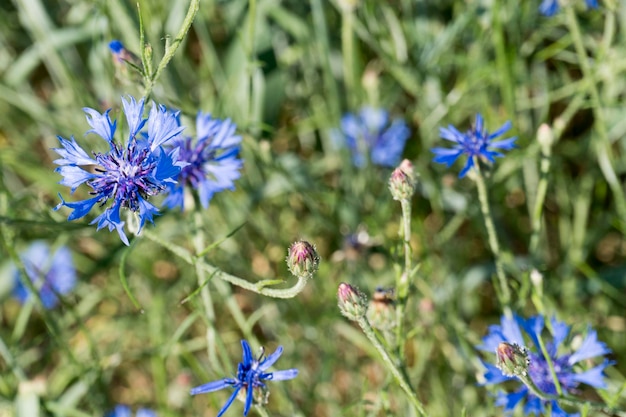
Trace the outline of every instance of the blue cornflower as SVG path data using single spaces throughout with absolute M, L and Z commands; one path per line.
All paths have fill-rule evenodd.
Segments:
M 105 417 L 132 417 L 132 411 L 128 406 L 124 405 L 117 405 L 112 412 L 108 413 Z M 157 414 L 152 410 L 144 408 L 139 408 L 135 414 L 135 417 L 157 417 Z
M 576 351 L 567 354 L 562 345 L 569 335 L 570 327 L 552 317 L 549 328 L 553 341 L 546 341 L 545 345 L 560 385 L 565 394 L 574 392 L 581 382 L 596 388 L 603 388 L 607 385 L 604 380 L 603 370 L 612 363 L 606 360 L 601 364 L 585 371 L 578 372 L 578 362 L 611 353 L 604 343 L 597 341 L 597 332 L 589 328 L 586 336 Z M 494 354 L 499 344 L 503 342 L 528 347 L 529 362 L 528 375 L 539 389 L 545 393 L 553 395 L 557 394 L 547 360 L 541 352 L 539 341 L 545 326 L 544 317 L 539 315 L 525 320 L 517 316 L 513 318 L 501 317 L 501 325 L 490 325 L 488 334 L 477 348 Z M 525 398 L 524 415 L 543 415 L 550 404 L 553 417 L 573 417 L 579 414 L 569 414 L 562 410 L 556 401 L 542 400 L 531 392 L 526 386 L 522 385 L 520 389 L 512 393 L 498 392 L 496 405 L 504 407 L 505 414 L 512 413 L 518 404 Z M 484 376 L 486 384 L 496 384 L 517 378 L 504 375 L 498 368 L 490 364 L 485 364 L 487 371 Z M 522 330 L 529 336 L 526 340 L 523 336 Z
M 71 187 L 72 194 L 80 184 L 85 183 L 93 190 L 89 193 L 95 197 L 86 200 L 69 203 L 62 199 L 61 203 L 55 207 L 55 211 L 64 205 L 74 210 L 67 219 L 73 220 L 84 217 L 96 203 L 102 207 L 111 199 L 111 204 L 102 214 L 93 220 L 91 224 L 97 223 L 97 230 L 107 226 L 110 231 L 116 229 L 122 241 L 128 246 L 129 242 L 124 230 L 125 222 L 120 219 L 120 209 L 125 207 L 139 216 L 138 235 L 146 220 L 153 222 L 153 216 L 158 213 L 158 209 L 147 201 L 150 197 L 164 192 L 168 184 L 175 182 L 177 177 L 185 163 L 178 160 L 178 148 L 167 150 L 163 149 L 162 145 L 174 138 L 183 130 L 178 121 L 178 112 L 169 112 L 165 106 L 153 104 L 148 118 L 144 118 L 144 98 L 137 103 L 134 98 L 129 96 L 129 101 L 121 98 L 129 129 L 128 141 L 124 146 L 113 141 L 118 121 L 112 122 L 109 117 L 110 109 L 101 114 L 92 108 L 84 108 L 87 120 L 92 129 L 86 133 L 94 132 L 108 142 L 109 148 L 107 153 L 93 152 L 93 159 L 77 144 L 73 137 L 69 140 L 59 137 L 62 148 L 53 149 L 63 158 L 53 161 L 61 167 L 55 169 L 65 178 L 59 183 Z M 84 169 L 87 166 L 96 166 L 93 170 Z M 147 124 L 147 132 L 141 131 Z
M 505 155 L 492 148 L 503 150 L 510 150 L 516 147 L 514 143 L 517 139 L 516 137 L 509 138 L 494 142 L 492 141 L 503 134 L 511 128 L 511 123 L 508 121 L 491 135 L 485 128 L 482 115 L 480 113 L 476 115 L 474 127 L 465 133 L 461 133 L 454 126 L 450 125 L 446 128 L 440 128 L 440 137 L 456 144 L 451 148 L 433 148 L 432 151 L 435 155 L 434 162 L 445 164 L 449 167 L 463 154 L 468 157 L 466 164 L 459 174 L 459 178 L 463 178 L 474 165 L 474 157 L 482 157 L 493 163 L 496 157 L 501 157 Z
M 388 112 L 382 109 L 363 107 L 357 115 L 349 113 L 344 115 L 341 120 L 341 132 L 333 132 L 334 139 L 344 142 L 351 151 L 354 165 L 360 168 L 366 165 L 368 161 L 381 166 L 394 167 L 399 164 L 406 142 L 410 135 L 410 131 L 403 119 L 396 119 L 390 122 Z
M 254 398 L 257 402 L 266 403 L 268 393 L 264 381 L 276 381 L 287 380 L 295 378 L 298 373 L 298 369 L 293 369 L 271 372 L 264 372 L 276 362 L 283 352 L 282 346 L 279 346 L 276 351 L 264 359 L 263 351 L 257 360 L 253 358 L 251 349 L 247 341 L 242 340 L 243 357 L 242 361 L 238 366 L 238 370 L 236 378 L 225 378 L 221 380 L 210 382 L 191 389 L 191 395 L 213 392 L 230 386 L 236 389 L 217 415 L 219 417 L 223 415 L 243 388 L 245 391 L 245 402 L 243 415 L 246 417 L 253 403 L 253 394 L 258 390 L 257 394 Z
M 223 120 L 214 118 L 208 113 L 199 112 L 196 119 L 197 141 L 193 142 L 192 138 L 180 136 L 172 141 L 171 145 L 180 149 L 179 160 L 187 164 L 177 176 L 178 183 L 169 183 L 167 190 L 168 195 L 164 202 L 166 206 L 173 208 L 178 207 L 182 210 L 184 206 L 184 190 L 186 185 L 193 189 L 197 190 L 202 207 L 207 208 L 211 199 L 215 193 L 228 189 L 234 189 L 234 181 L 239 178 L 242 161 L 239 157 L 240 145 L 243 137 L 235 135 L 236 125 L 229 119 Z
M 539 12 L 545 16 L 550 17 L 556 14 L 560 9 L 558 0 L 543 0 L 539 7 Z M 584 0 L 588 8 L 598 8 L 599 6 L 597 0 Z
M 26 274 L 33 283 L 34 287 L 38 289 L 44 308 L 49 309 L 55 307 L 58 302 L 58 295 L 68 294 L 74 287 L 77 280 L 70 250 L 64 246 L 59 247 L 52 255 L 49 246 L 45 241 L 34 241 L 20 256 Z M 13 273 L 15 284 L 12 295 L 24 304 L 32 295 L 29 290 L 20 280 L 19 271 L 15 266 Z
M 126 49 L 124 45 L 121 41 L 117 40 L 112 40 L 109 44 L 109 48 L 113 56 L 115 64 L 125 64 L 125 62 L 129 62 L 137 66 L 141 65 L 140 59 L 134 54 Z

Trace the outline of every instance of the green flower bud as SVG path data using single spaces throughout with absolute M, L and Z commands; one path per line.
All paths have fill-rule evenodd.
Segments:
M 515 343 L 513 345 L 502 341 L 496 349 L 496 354 L 497 358 L 496 363 L 496 367 L 506 376 L 527 376 L 530 360 L 528 354 L 528 349 Z
M 367 310 L 367 297 L 361 291 L 347 283 L 341 283 L 338 288 L 338 305 L 341 313 L 349 319 L 355 321 L 364 317 Z
M 313 245 L 305 241 L 299 241 L 292 244 L 288 251 L 288 255 L 286 259 L 287 264 L 290 271 L 293 275 L 299 278 L 311 278 L 318 270 L 320 259 Z
M 373 327 L 380 330 L 392 330 L 396 325 L 396 318 L 394 294 L 392 289 L 386 289 L 378 287 L 369 303 L 367 311 L 367 316 L 368 320 Z
M 416 174 L 413 165 L 409 160 L 405 159 L 392 173 L 389 182 L 389 189 L 394 200 L 409 200 L 413 195 L 415 191 L 416 181 Z

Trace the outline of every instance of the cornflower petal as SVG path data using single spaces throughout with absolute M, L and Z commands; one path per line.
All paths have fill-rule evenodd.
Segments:
M 242 387 L 237 387 L 233 392 L 227 401 L 219 412 L 216 417 L 221 417 L 226 411 L 237 397 L 241 388 Z
M 558 12 L 560 8 L 558 2 L 558 0 L 543 0 L 539 7 L 539 9 L 540 13 L 547 17 L 550 17 L 554 15 Z
M 289 380 L 294 378 L 298 375 L 299 371 L 298 370 L 294 368 L 294 369 L 275 371 L 271 373 L 272 377 L 271 378 L 272 381 L 276 381 Z
M 93 128 L 85 133 L 94 133 L 100 136 L 106 140 L 110 143 L 113 141 L 113 137 L 116 129 L 116 122 L 111 122 L 109 115 L 110 109 L 101 114 L 97 111 L 91 108 L 84 107 L 83 110 L 87 114 L 86 119 L 88 124 Z
M 571 380 L 589 385 L 596 388 L 606 388 L 606 383 L 604 380 L 604 376 L 603 372 L 606 367 L 614 363 L 605 359 L 605 362 L 590 369 L 580 373 L 576 373 L 571 376 Z
M 88 155 L 75 141 L 74 137 L 71 137 L 69 141 L 59 136 L 57 136 L 63 148 L 53 148 L 53 150 L 63 158 L 52 161 L 58 165 L 88 165 L 97 164 L 97 162 L 90 157 Z
M 283 348 L 284 347 L 280 346 L 260 364 L 259 369 L 260 371 L 264 371 L 270 368 L 279 358 L 282 354 L 283 350 Z
M 133 96 L 128 96 L 128 101 L 122 96 L 122 101 L 124 112 L 126 116 L 127 123 L 129 127 L 129 138 L 134 138 L 143 127 L 148 119 L 143 118 L 144 106 L 144 97 L 138 103 Z
M 179 124 L 178 119 L 179 112 L 174 113 L 168 112 L 165 106 L 157 105 L 153 103 L 148 120 L 148 134 L 151 139 L 151 150 L 153 151 L 164 143 L 177 136 L 185 128 Z
M 75 202 L 66 202 L 62 197 L 60 193 L 58 195 L 62 201 L 53 209 L 56 211 L 60 209 L 63 206 L 73 209 L 73 212 L 69 215 L 68 220 L 75 220 L 84 217 L 93 207 L 100 199 L 100 197 L 95 197 L 91 199 Z
M 60 173 L 63 177 L 59 184 L 70 187 L 72 194 L 76 189 L 76 188 L 85 182 L 91 180 L 97 176 L 77 166 L 62 166 L 55 169 L 55 173 L 56 172 Z
M 605 343 L 599 342 L 597 339 L 597 332 L 591 329 L 589 329 L 586 337 L 577 351 L 569 357 L 568 362 L 571 366 L 572 365 L 586 359 L 588 359 L 593 357 L 605 355 L 611 352 L 607 347 Z
M 224 379 L 211 382 L 207 383 L 191 389 L 191 395 L 195 395 L 217 391 L 233 385 L 236 383 L 233 379 L 225 378 Z

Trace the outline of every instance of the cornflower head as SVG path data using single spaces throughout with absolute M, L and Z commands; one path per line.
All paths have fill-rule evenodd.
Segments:
M 93 159 L 78 145 L 73 137 L 68 140 L 58 136 L 62 147 L 54 149 L 62 158 L 53 161 L 60 166 L 55 170 L 64 177 L 59 183 L 71 188 L 72 194 L 81 184 L 86 183 L 91 189 L 92 198 L 75 202 L 67 202 L 61 197 L 61 203 L 56 206 L 55 211 L 65 205 L 73 210 L 67 220 L 74 220 L 84 217 L 96 204 L 103 206 L 112 201 L 104 211 L 89 224 L 97 223 L 97 230 L 106 227 L 111 231 L 115 228 L 124 244 L 130 245 L 124 230 L 125 222 L 120 219 L 120 209 L 125 208 L 136 214 L 140 221 L 135 233 L 139 234 L 146 221 L 153 223 L 153 216 L 158 213 L 158 209 L 148 202 L 149 198 L 164 192 L 169 183 L 174 183 L 185 163 L 178 160 L 179 148 L 165 150 L 162 145 L 175 138 L 183 129 L 177 119 L 179 113 L 168 111 L 165 106 L 153 104 L 148 117 L 144 118 L 144 98 L 138 102 L 130 95 L 128 100 L 121 98 L 129 129 L 128 139 L 125 144 L 119 144 L 113 141 L 117 126 L 117 121 L 112 122 L 109 116 L 110 109 L 101 114 L 94 109 L 84 108 L 88 124 L 93 128 L 86 133 L 95 133 L 108 143 L 109 149 L 107 153 L 93 152 Z M 90 166 L 96 166 L 93 170 L 85 169 Z M 148 131 L 142 131 L 146 125 Z
M 252 355 L 251 349 L 247 341 L 242 340 L 243 358 L 239 364 L 236 378 L 225 378 L 220 380 L 207 383 L 191 389 L 191 395 L 207 393 L 217 391 L 230 386 L 235 389 L 227 401 L 217 415 L 217 417 L 221 417 L 233 402 L 236 397 L 241 394 L 242 399 L 245 403 L 243 416 L 247 416 L 254 401 L 255 403 L 266 404 L 269 393 L 264 381 L 276 381 L 287 380 L 295 378 L 298 373 L 298 369 L 293 369 L 270 372 L 266 372 L 278 359 L 284 350 L 280 345 L 275 352 L 265 358 L 262 349 L 260 355 L 256 360 Z
M 539 12 L 545 16 L 550 17 L 556 14 L 560 10 L 560 6 L 558 0 L 543 0 L 539 7 Z M 598 0 L 585 0 L 586 6 L 590 9 L 599 7 Z
M 52 254 L 48 244 L 43 241 L 34 241 L 25 251 L 21 253 L 20 258 L 27 276 L 32 281 L 33 285 L 38 291 L 44 308 L 50 309 L 56 306 L 58 302 L 58 296 L 69 293 L 74 287 L 77 280 L 70 250 L 62 245 Z M 24 304 L 32 295 L 20 278 L 20 271 L 14 266 L 13 273 L 15 284 L 13 291 L 14 297 Z
M 117 405 L 114 410 L 107 414 L 106 417 L 132 417 L 133 415 L 131 410 L 129 406 L 123 405 Z M 135 417 L 157 417 L 157 414 L 153 410 L 145 408 L 139 408 L 135 414 Z
M 440 128 L 440 137 L 454 143 L 453 148 L 433 148 L 432 151 L 435 155 L 434 162 L 445 164 L 449 167 L 462 155 L 466 155 L 468 159 L 464 167 L 459 174 L 459 178 L 463 178 L 474 165 L 474 157 L 479 157 L 494 163 L 496 157 L 500 157 L 505 156 L 498 150 L 510 150 L 516 147 L 514 143 L 517 139 L 516 137 L 509 138 L 494 142 L 493 140 L 503 134 L 511 128 L 511 123 L 508 121 L 494 132 L 490 134 L 485 127 L 482 115 L 480 113 L 476 115 L 474 127 L 465 133 L 461 132 L 451 125 L 446 128 Z
M 403 119 L 395 119 L 390 122 L 388 112 L 382 109 L 368 107 L 364 107 L 356 114 L 349 113 L 344 115 L 341 120 L 341 132 L 334 131 L 333 135 L 336 141 L 342 145 L 345 143 L 352 153 L 352 159 L 355 166 L 361 168 L 371 162 L 376 165 L 391 167 L 395 167 L 400 161 L 406 142 L 410 135 L 410 131 Z
M 223 120 L 214 118 L 208 113 L 199 112 L 196 119 L 196 128 L 197 140 L 194 141 L 191 137 L 181 136 L 173 140 L 171 146 L 180 148 L 179 160 L 187 164 L 178 175 L 177 182 L 168 184 L 167 191 L 168 195 L 163 203 L 170 208 L 178 207 L 184 210 L 184 192 L 185 186 L 197 191 L 201 205 L 206 209 L 214 194 L 229 189 L 234 189 L 234 181 L 240 177 L 240 171 L 243 162 L 239 158 L 239 154 L 242 137 L 235 134 L 236 126 L 230 119 Z
M 497 354 L 500 367 L 485 363 L 486 371 L 484 384 L 496 384 L 515 379 L 526 372 L 536 387 L 544 393 L 557 396 L 558 392 L 550 369 L 549 360 L 553 365 L 557 380 L 564 394 L 574 393 L 581 382 L 596 388 L 605 388 L 603 370 L 612 363 L 605 359 L 603 363 L 587 370 L 581 370 L 580 363 L 592 358 L 605 355 L 611 352 L 604 343 L 597 341 L 597 332 L 589 328 L 585 337 L 575 351 L 567 350 L 563 344 L 569 336 L 570 327 L 554 318 L 550 320 L 549 331 L 553 340 L 544 342 L 549 358 L 544 357 L 539 340 L 545 340 L 542 336 L 545 326 L 544 316 L 538 315 L 525 320 L 517 316 L 512 318 L 502 317 L 500 325 L 489 326 L 489 332 L 478 349 Z M 556 401 L 543 399 L 534 394 L 526 385 L 522 385 L 518 390 L 512 393 L 498 392 L 496 401 L 496 405 L 504 407 L 504 411 L 508 416 L 525 398 L 524 415 L 543 415 L 549 407 L 553 417 L 579 416 L 579 414 L 570 414 L 561 409 Z M 521 357 L 527 355 L 528 365 L 520 367 L 521 372 L 510 372 L 502 365 L 503 353 L 510 351 Z M 517 359 L 517 364 L 523 364 L 521 359 Z M 523 337 L 524 332 L 528 337 Z

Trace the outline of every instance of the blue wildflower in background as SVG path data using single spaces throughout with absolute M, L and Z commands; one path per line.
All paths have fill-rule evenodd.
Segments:
M 387 110 L 368 107 L 363 107 L 358 114 L 345 114 L 341 120 L 341 132 L 334 132 L 335 138 L 343 140 L 351 152 L 354 165 L 360 168 L 366 165 L 369 161 L 376 165 L 391 167 L 395 167 L 400 161 L 406 142 L 410 135 L 410 131 L 404 121 L 400 119 L 396 119 L 390 122 Z
M 132 417 L 132 411 L 128 406 L 124 405 L 117 405 L 112 412 L 108 413 L 105 417 Z M 135 414 L 135 417 L 157 417 L 157 414 L 152 410 L 144 408 L 139 408 Z
M 61 246 L 52 254 L 48 243 L 41 241 L 35 241 L 21 254 L 20 258 L 27 276 L 32 281 L 33 285 L 38 290 L 44 308 L 49 309 L 55 307 L 59 301 L 57 296 L 69 293 L 76 284 L 76 272 L 74 267 L 70 250 L 66 246 Z M 15 267 L 13 274 L 15 285 L 12 295 L 22 303 L 25 303 L 32 295 L 29 290 L 20 279 L 20 271 Z
M 114 63 L 119 64 L 124 64 L 125 62 L 129 62 L 137 66 L 141 66 L 141 62 L 137 56 L 131 52 L 126 49 L 121 41 L 117 40 L 112 40 L 109 44 L 109 48 L 112 54 L 114 59 Z
M 545 16 L 550 17 L 556 14 L 560 9 L 559 5 L 558 0 L 543 0 L 539 7 L 539 12 Z M 597 0 L 584 0 L 588 8 L 598 8 L 599 6 Z
M 493 140 L 502 135 L 511 128 L 511 123 L 508 121 L 491 135 L 484 126 L 484 121 L 481 114 L 477 114 L 473 128 L 464 133 L 461 132 L 451 125 L 446 128 L 440 128 L 440 137 L 454 143 L 453 148 L 433 148 L 432 151 L 435 155 L 434 162 L 445 164 L 449 167 L 462 155 L 466 155 L 468 159 L 464 167 L 459 174 L 459 178 L 463 178 L 474 165 L 474 157 L 478 157 L 483 158 L 493 163 L 495 162 L 495 157 L 500 157 L 505 156 L 498 150 L 510 150 L 516 147 L 514 143 L 517 139 L 516 137 L 509 138 L 494 142 Z
M 125 222 L 120 219 L 120 212 L 122 208 L 128 209 L 138 215 L 140 223 L 135 234 L 139 234 L 146 221 L 153 222 L 153 216 L 158 213 L 158 209 L 148 202 L 149 198 L 165 191 L 168 184 L 174 182 L 185 163 L 178 160 L 178 148 L 166 150 L 161 146 L 174 138 L 183 130 L 178 121 L 178 112 L 169 112 L 165 106 L 153 104 L 148 118 L 144 118 L 144 98 L 137 102 L 130 95 L 128 101 L 121 98 L 129 129 L 128 138 L 126 144 L 118 144 L 114 140 L 117 124 L 109 118 L 110 109 L 101 114 L 94 109 L 85 108 L 87 121 L 92 128 L 86 133 L 95 133 L 108 143 L 110 149 L 105 153 L 93 152 L 93 159 L 77 144 L 73 137 L 69 140 L 59 137 L 62 148 L 53 149 L 62 157 L 53 162 L 61 166 L 55 170 L 64 177 L 60 183 L 71 188 L 72 194 L 81 184 L 86 183 L 91 189 L 90 193 L 93 197 L 83 201 L 67 202 L 61 198 L 61 203 L 55 207 L 55 211 L 65 205 L 73 210 L 67 220 L 74 220 L 84 217 L 95 205 L 104 206 L 111 200 L 109 207 L 90 224 L 97 223 L 97 230 L 106 227 L 111 231 L 115 229 L 124 243 L 128 246 L 129 242 L 124 230 Z M 92 171 L 85 167 L 96 166 Z
M 279 381 L 292 379 L 296 377 L 298 373 L 298 369 L 293 369 L 270 372 L 266 372 L 279 358 L 284 350 L 280 345 L 276 351 L 264 359 L 262 352 L 258 359 L 253 358 L 251 349 L 247 341 L 242 340 L 243 357 L 242 361 L 238 366 L 238 370 L 236 378 L 225 378 L 221 380 L 210 382 L 191 389 L 191 395 L 207 393 L 217 391 L 227 387 L 234 387 L 234 391 L 217 415 L 217 417 L 221 417 L 244 388 L 245 401 L 243 416 L 247 416 L 253 403 L 253 399 L 259 403 L 265 403 L 269 394 L 264 381 Z
M 547 394 L 558 395 L 546 357 L 541 353 L 539 338 L 543 339 L 551 362 L 553 363 L 557 378 L 564 394 L 573 394 L 581 382 L 596 388 L 605 388 L 603 370 L 612 363 L 605 359 L 603 363 L 587 370 L 580 369 L 579 362 L 611 353 L 604 343 L 598 341 L 596 332 L 590 328 L 576 351 L 568 354 L 563 344 L 569 336 L 570 327 L 554 318 L 550 319 L 549 330 L 553 340 L 547 340 L 542 336 L 545 326 L 545 318 L 539 315 L 525 320 L 517 316 L 513 318 L 501 317 L 501 325 L 490 325 L 488 335 L 483 338 L 483 343 L 476 348 L 484 351 L 494 353 L 500 343 L 516 344 L 527 348 L 529 362 L 528 375 L 540 390 Z M 504 407 L 505 414 L 511 413 L 525 399 L 524 415 L 543 415 L 550 406 L 553 416 L 564 417 L 569 416 L 573 417 L 579 414 L 569 414 L 561 409 L 556 401 L 543 400 L 532 393 L 526 386 L 522 385 L 520 389 L 512 393 L 498 392 L 496 405 Z M 485 384 L 497 384 L 517 378 L 513 376 L 506 376 L 496 366 L 486 363 Z M 524 339 L 522 331 L 529 337 Z
M 208 207 L 210 201 L 214 194 L 229 189 L 234 189 L 234 181 L 239 178 L 242 161 L 239 157 L 240 146 L 242 140 L 241 136 L 235 134 L 236 126 L 230 119 L 223 120 L 214 118 L 208 113 L 199 112 L 196 119 L 196 128 L 197 140 L 193 141 L 191 137 L 180 136 L 172 141 L 171 145 L 180 149 L 179 160 L 187 164 L 178 175 L 177 182 L 168 184 L 167 197 L 163 204 L 171 208 L 179 207 L 184 210 L 184 192 L 185 186 L 197 191 L 200 202 L 204 208 Z

